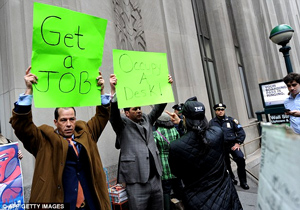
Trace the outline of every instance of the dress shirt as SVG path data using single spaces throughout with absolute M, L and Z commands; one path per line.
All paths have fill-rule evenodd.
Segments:
M 33 95 L 29 95 L 21 94 L 20 93 L 19 98 L 16 104 L 19 105 L 23 106 L 27 106 L 32 104 L 32 101 Z M 105 95 L 101 95 L 101 100 L 103 106 L 104 104 L 104 106 L 109 104 L 110 102 L 111 97 L 110 94 L 103 94 Z
M 300 94 L 297 94 L 295 98 L 294 99 L 291 95 L 284 101 L 284 105 L 286 109 L 295 110 L 300 111 Z M 290 115 L 290 126 L 294 131 L 295 133 L 300 134 L 300 117 L 298 117 Z

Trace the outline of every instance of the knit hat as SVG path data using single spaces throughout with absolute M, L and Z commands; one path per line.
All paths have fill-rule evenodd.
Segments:
M 174 127 L 174 125 L 172 121 L 171 122 L 171 118 L 167 113 L 163 112 L 160 117 L 156 120 L 155 124 L 156 128 L 159 127 L 170 128 Z
M 171 118 L 167 113 L 163 112 L 159 118 L 157 120 L 164 122 L 171 121 Z

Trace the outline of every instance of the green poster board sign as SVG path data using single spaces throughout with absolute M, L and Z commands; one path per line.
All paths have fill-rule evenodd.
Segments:
M 169 76 L 167 58 L 165 53 L 144 52 L 136 51 L 128 51 L 113 49 L 113 58 L 114 72 L 117 78 L 116 90 L 119 108 L 143 106 L 171 102 L 175 102 L 171 85 L 168 81 L 168 74 Z
M 38 77 L 38 84 L 35 85 L 33 90 L 35 107 L 61 107 L 84 106 L 93 106 L 101 104 L 101 92 L 96 79 L 99 74 L 99 68 L 102 62 L 103 49 L 107 20 L 62 8 L 34 2 L 33 23 L 32 58 L 31 64 L 32 68 L 31 72 Z

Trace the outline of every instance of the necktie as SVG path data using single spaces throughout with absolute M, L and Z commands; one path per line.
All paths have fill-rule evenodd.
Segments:
M 79 208 L 83 202 L 84 200 L 84 196 L 82 187 L 79 181 L 78 182 L 78 191 L 77 198 L 76 207 Z M 73 148 L 77 156 L 78 156 L 78 151 L 72 139 L 73 138 L 68 138 L 66 139 Z

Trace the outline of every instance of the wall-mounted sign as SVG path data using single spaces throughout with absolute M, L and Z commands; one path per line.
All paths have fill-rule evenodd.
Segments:
M 289 115 L 281 114 L 270 114 L 270 119 L 272 124 L 276 124 L 289 123 Z
M 263 105 L 264 108 L 269 108 L 283 106 L 284 101 L 288 96 L 288 89 L 283 81 L 284 80 L 274 80 L 276 81 L 271 81 L 263 83 L 260 83 L 259 85 L 261 93 Z

